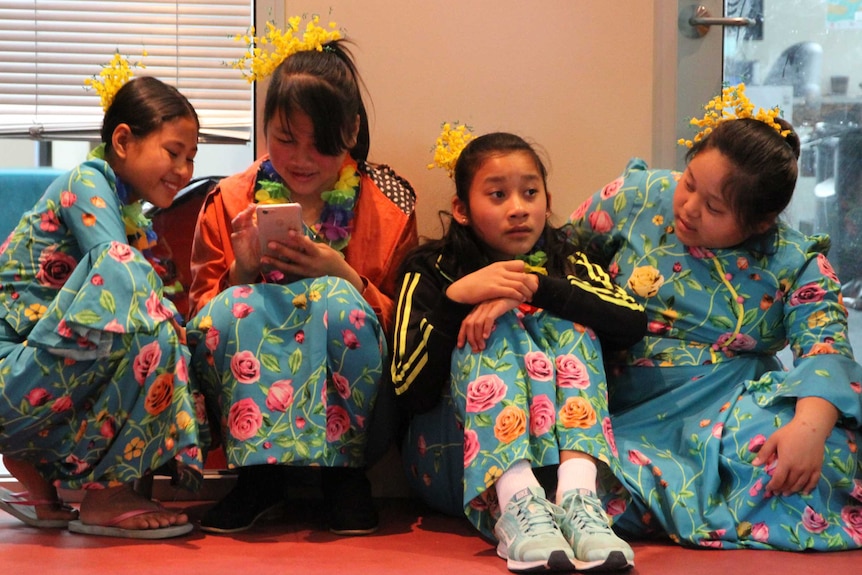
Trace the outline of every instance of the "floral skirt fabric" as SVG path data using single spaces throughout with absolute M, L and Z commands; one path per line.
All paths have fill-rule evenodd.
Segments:
M 558 464 L 560 450 L 573 450 L 587 453 L 606 463 L 615 464 L 613 441 L 608 414 L 606 383 L 599 344 L 590 330 L 540 311 L 529 315 L 511 311 L 499 319 L 485 351 L 473 354 L 468 346 L 453 353 L 451 368 L 451 399 L 445 395 L 435 410 L 412 418 L 404 452 L 409 479 L 421 496 L 438 509 L 451 512 L 455 506 L 455 494 L 459 495 L 460 508 L 483 535 L 493 540 L 493 527 L 500 513 L 493 486 L 498 477 L 518 460 L 529 460 L 534 468 Z
M 770 372 L 760 377 L 760 360 L 739 357 L 721 367 L 724 378 L 706 376 L 715 366 L 629 368 L 611 392 L 641 394 L 666 384 L 675 388 L 671 399 L 646 401 L 615 414 L 612 419 L 622 467 L 622 482 L 608 481 L 605 501 L 616 526 L 634 537 L 664 533 L 681 544 L 712 548 L 751 548 L 793 550 L 835 550 L 862 547 L 862 472 L 857 451 L 858 431 L 837 425 L 826 441 L 821 479 L 811 494 L 766 495 L 765 488 L 776 465 L 775 461 L 755 468 L 751 463 L 765 440 L 794 417 L 797 398 L 781 396 L 781 390 L 789 387 L 785 372 Z
M 364 466 L 369 418 L 374 406 L 386 352 L 384 335 L 375 313 L 356 290 L 341 278 L 324 277 L 302 280 L 285 285 L 267 284 L 232 286 L 214 298 L 189 322 L 188 335 L 194 373 L 200 378 L 214 424 L 219 423 L 227 462 L 230 468 L 262 464 L 341 466 Z
M 174 320 L 175 308 L 160 297 L 161 285 L 148 262 L 126 244 L 113 242 L 98 244 L 79 261 L 52 302 L 30 301 L 31 293 L 22 293 L 24 314 L 10 305 L 0 327 L 0 453 L 34 463 L 43 476 L 65 489 L 97 488 L 132 482 L 153 471 L 169 472 L 180 485 L 196 491 L 201 485 L 203 461 L 210 438 L 204 401 L 188 374 L 189 356 L 182 331 Z

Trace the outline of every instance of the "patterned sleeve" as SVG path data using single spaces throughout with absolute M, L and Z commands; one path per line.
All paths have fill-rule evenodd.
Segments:
M 643 307 L 621 288 L 614 284 L 607 272 L 599 266 L 589 261 L 583 253 L 578 253 L 570 257 L 576 273 L 564 278 L 551 278 L 540 275 L 538 288 L 531 303 L 550 312 L 559 317 L 591 327 L 607 349 L 625 349 L 640 340 L 646 332 L 646 314 Z
M 474 306 L 454 302 L 444 295 L 447 284 L 428 262 L 415 257 L 403 278 L 397 301 L 391 369 L 392 379 L 399 402 L 412 412 L 421 412 L 429 410 L 439 401 L 443 388 L 449 380 L 451 355 L 454 349 L 461 323 Z
M 770 394 L 766 388 L 759 390 L 761 401 L 768 402 L 771 396 L 819 397 L 829 401 L 839 410 L 846 426 L 858 427 L 862 421 L 862 367 L 855 361 L 848 337 L 847 312 L 842 300 L 839 280 L 824 253 L 827 245 L 816 240 L 797 247 L 804 255 L 804 263 L 797 271 L 791 269 L 779 270 L 785 274 L 779 281 L 783 293 L 784 325 L 794 357 L 793 367 L 786 373 L 775 374 L 781 385 L 769 385 L 775 392 Z M 760 383 L 779 383 L 774 380 Z

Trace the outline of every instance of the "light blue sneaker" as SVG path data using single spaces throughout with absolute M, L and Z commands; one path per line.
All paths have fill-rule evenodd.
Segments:
M 574 552 L 573 567 L 580 572 L 589 570 L 606 571 L 627 569 L 634 566 L 634 553 L 630 545 L 616 535 L 611 528 L 608 517 L 595 493 L 585 489 L 575 489 L 565 493 L 561 505 L 557 507 L 558 513 L 556 520 L 563 535 Z
M 515 572 L 558 571 L 571 571 L 574 558 L 572 550 L 556 525 L 554 506 L 545 498 L 545 494 L 541 486 L 520 490 L 506 506 L 494 529 L 498 541 L 497 552 L 498 556 L 507 560 L 508 570 Z

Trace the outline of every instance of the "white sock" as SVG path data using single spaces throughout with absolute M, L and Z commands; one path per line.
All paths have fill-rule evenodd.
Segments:
M 558 470 L 558 479 L 556 495 L 556 503 L 561 505 L 564 494 L 574 489 L 584 489 L 594 492 L 596 491 L 597 469 L 596 465 L 592 460 L 581 458 L 573 458 L 565 461 L 560 464 Z
M 506 506 L 516 493 L 528 487 L 541 487 L 532 470 L 530 462 L 526 460 L 520 460 L 516 462 L 498 478 L 495 485 L 500 509 L 505 509 Z

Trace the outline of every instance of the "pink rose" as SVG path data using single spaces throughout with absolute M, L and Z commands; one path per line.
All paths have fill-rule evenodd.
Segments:
M 347 411 L 341 406 L 333 405 L 326 408 L 326 435 L 327 441 L 332 442 L 339 440 L 349 429 L 349 417 Z
M 77 196 L 72 192 L 68 190 L 63 190 L 60 195 L 60 202 L 62 207 L 66 208 L 70 207 L 75 204 L 77 200 Z
M 305 418 L 300 416 L 297 416 L 295 420 L 295 426 L 301 430 L 305 428 L 306 422 Z
M 534 436 L 539 436 L 549 431 L 554 425 L 556 416 L 554 403 L 545 394 L 534 397 L 530 406 L 530 433 Z
M 570 219 L 572 222 L 576 222 L 580 220 L 586 213 L 592 202 L 591 197 L 581 203 L 575 211 L 570 215 Z
M 228 423 L 230 433 L 236 440 L 243 441 L 253 438 L 260 428 L 263 422 L 261 411 L 255 402 L 250 398 L 246 398 L 237 402 L 232 405 L 229 412 Z
M 814 303 L 822 301 L 826 293 L 824 289 L 815 283 L 809 283 L 793 292 L 790 297 L 789 304 L 793 306 L 809 303 Z
M 243 303 L 235 303 L 232 308 L 231 312 L 234 317 L 238 319 L 242 319 L 248 316 L 254 311 L 252 307 L 247 304 Z
M 232 374 L 239 383 L 250 384 L 258 381 L 260 373 L 260 366 L 259 362 L 252 352 L 247 350 L 243 350 L 235 354 L 231 359 L 230 365 Z
M 205 344 L 207 348 L 211 351 L 215 351 L 219 345 L 220 333 L 218 329 L 214 327 L 212 327 L 207 330 L 205 338 Z
M 250 296 L 253 292 L 251 286 L 244 285 L 242 286 L 235 287 L 231 295 L 236 298 L 246 298 Z
M 352 325 L 357 329 L 361 329 L 364 325 L 366 320 L 366 314 L 364 310 L 359 309 L 355 309 L 350 312 L 349 316 L 349 320 Z
M 420 457 L 425 457 L 427 450 L 427 446 L 426 441 L 424 435 L 420 435 L 417 441 L 417 447 Z
M 858 479 L 854 479 L 854 486 L 850 496 L 860 502 L 862 502 L 862 480 Z
M 469 429 L 464 431 L 464 467 L 466 468 L 475 458 L 479 452 L 480 448 L 477 432 L 471 429 Z
M 24 397 L 33 407 L 38 407 L 44 405 L 54 397 L 44 388 L 38 387 L 29 391 Z
M 768 525 L 762 522 L 760 522 L 753 525 L 751 529 L 751 538 L 756 541 L 764 543 L 768 541 L 769 537 L 769 529 Z
M 120 263 L 127 263 L 134 258 L 134 253 L 132 249 L 128 244 L 112 241 L 108 253 L 111 258 Z
M 146 301 L 146 309 L 149 316 L 155 321 L 167 321 L 173 317 L 172 311 L 166 306 L 162 302 L 156 293 L 152 291 Z
M 589 375 L 585 366 L 574 354 L 565 354 L 557 357 L 555 361 L 557 370 L 557 386 L 567 388 L 587 389 L 590 384 Z
M 291 384 L 293 380 L 279 380 L 272 384 L 268 392 L 265 404 L 270 411 L 277 411 L 284 412 L 292 404 L 294 389 Z
M 717 423 L 713 426 L 712 431 L 712 436 L 717 439 L 720 439 L 722 435 L 723 429 L 723 423 Z
M 553 372 L 552 365 L 547 355 L 539 351 L 529 352 L 524 355 L 525 368 L 529 377 L 537 381 L 549 381 L 553 376 Z
M 837 283 L 841 283 L 839 279 L 831 264 L 825 255 L 820 252 L 817 256 L 817 261 L 818 267 L 821 273 L 826 277 Z
M 141 348 L 138 354 L 133 361 L 133 370 L 136 381 L 143 386 L 145 381 L 155 370 L 161 362 L 162 351 L 159 345 L 158 341 L 154 341 Z
M 44 286 L 58 289 L 62 287 L 77 264 L 77 260 L 71 256 L 61 252 L 57 252 L 55 246 L 50 246 L 41 252 L 39 259 L 39 269 L 36 275 L 36 279 L 40 284 Z
M 336 390 L 341 397 L 345 399 L 349 398 L 351 393 L 350 387 L 348 379 L 339 373 L 333 372 L 332 376 L 332 380 Z
M 479 377 L 468 384 L 466 394 L 466 411 L 473 413 L 485 411 L 489 409 L 501 401 L 507 391 L 507 387 L 503 380 L 495 374 L 487 374 Z
M 589 224 L 594 231 L 600 234 L 609 232 L 613 226 L 613 222 L 608 212 L 606 211 L 597 211 L 591 213 L 588 218 Z
M 637 465 L 645 466 L 651 464 L 651 460 L 638 450 L 629 450 L 628 455 L 629 461 Z
M 605 438 L 615 458 L 619 456 L 616 444 L 611 421 L 609 417 L 604 417 L 602 421 L 602 431 Z
M 177 380 L 184 383 L 188 382 L 188 370 L 185 358 L 184 356 L 180 356 L 175 365 L 175 376 Z
M 841 512 L 841 518 L 844 523 L 844 527 L 845 532 L 852 537 L 856 545 L 862 545 L 862 507 L 858 506 L 845 506 Z
M 116 426 L 113 417 L 107 416 L 102 422 L 99 433 L 101 436 L 107 439 L 111 439 L 115 436 L 116 432 Z
M 108 332 L 121 334 L 125 332 L 125 327 L 121 324 L 119 322 L 116 318 L 114 318 L 106 324 L 104 330 Z
M 625 500 L 621 498 L 614 498 L 608 502 L 607 507 L 607 514 L 612 517 L 620 515 L 625 512 L 627 506 Z
M 343 329 L 342 334 L 343 342 L 348 349 L 354 350 L 360 347 L 358 339 L 355 333 L 348 329 Z
M 604 186 L 600 193 L 600 197 L 603 199 L 608 199 L 616 195 L 621 189 L 623 185 L 624 181 L 624 177 L 618 177 L 618 178 Z
M 53 403 L 51 408 L 53 412 L 58 413 L 71 409 L 73 405 L 71 398 L 65 395 L 64 396 L 57 398 Z
M 196 391 L 192 394 L 195 412 L 195 418 L 197 422 L 202 423 L 207 422 L 207 417 L 205 397 L 200 391 Z
M 803 513 L 802 523 L 804 528 L 810 532 L 817 534 L 823 532 L 828 526 L 828 522 L 823 518 L 824 517 L 809 506 L 806 507 Z
M 759 434 L 750 439 L 749 444 L 749 451 L 753 453 L 758 453 L 763 446 L 766 440 L 765 435 Z

